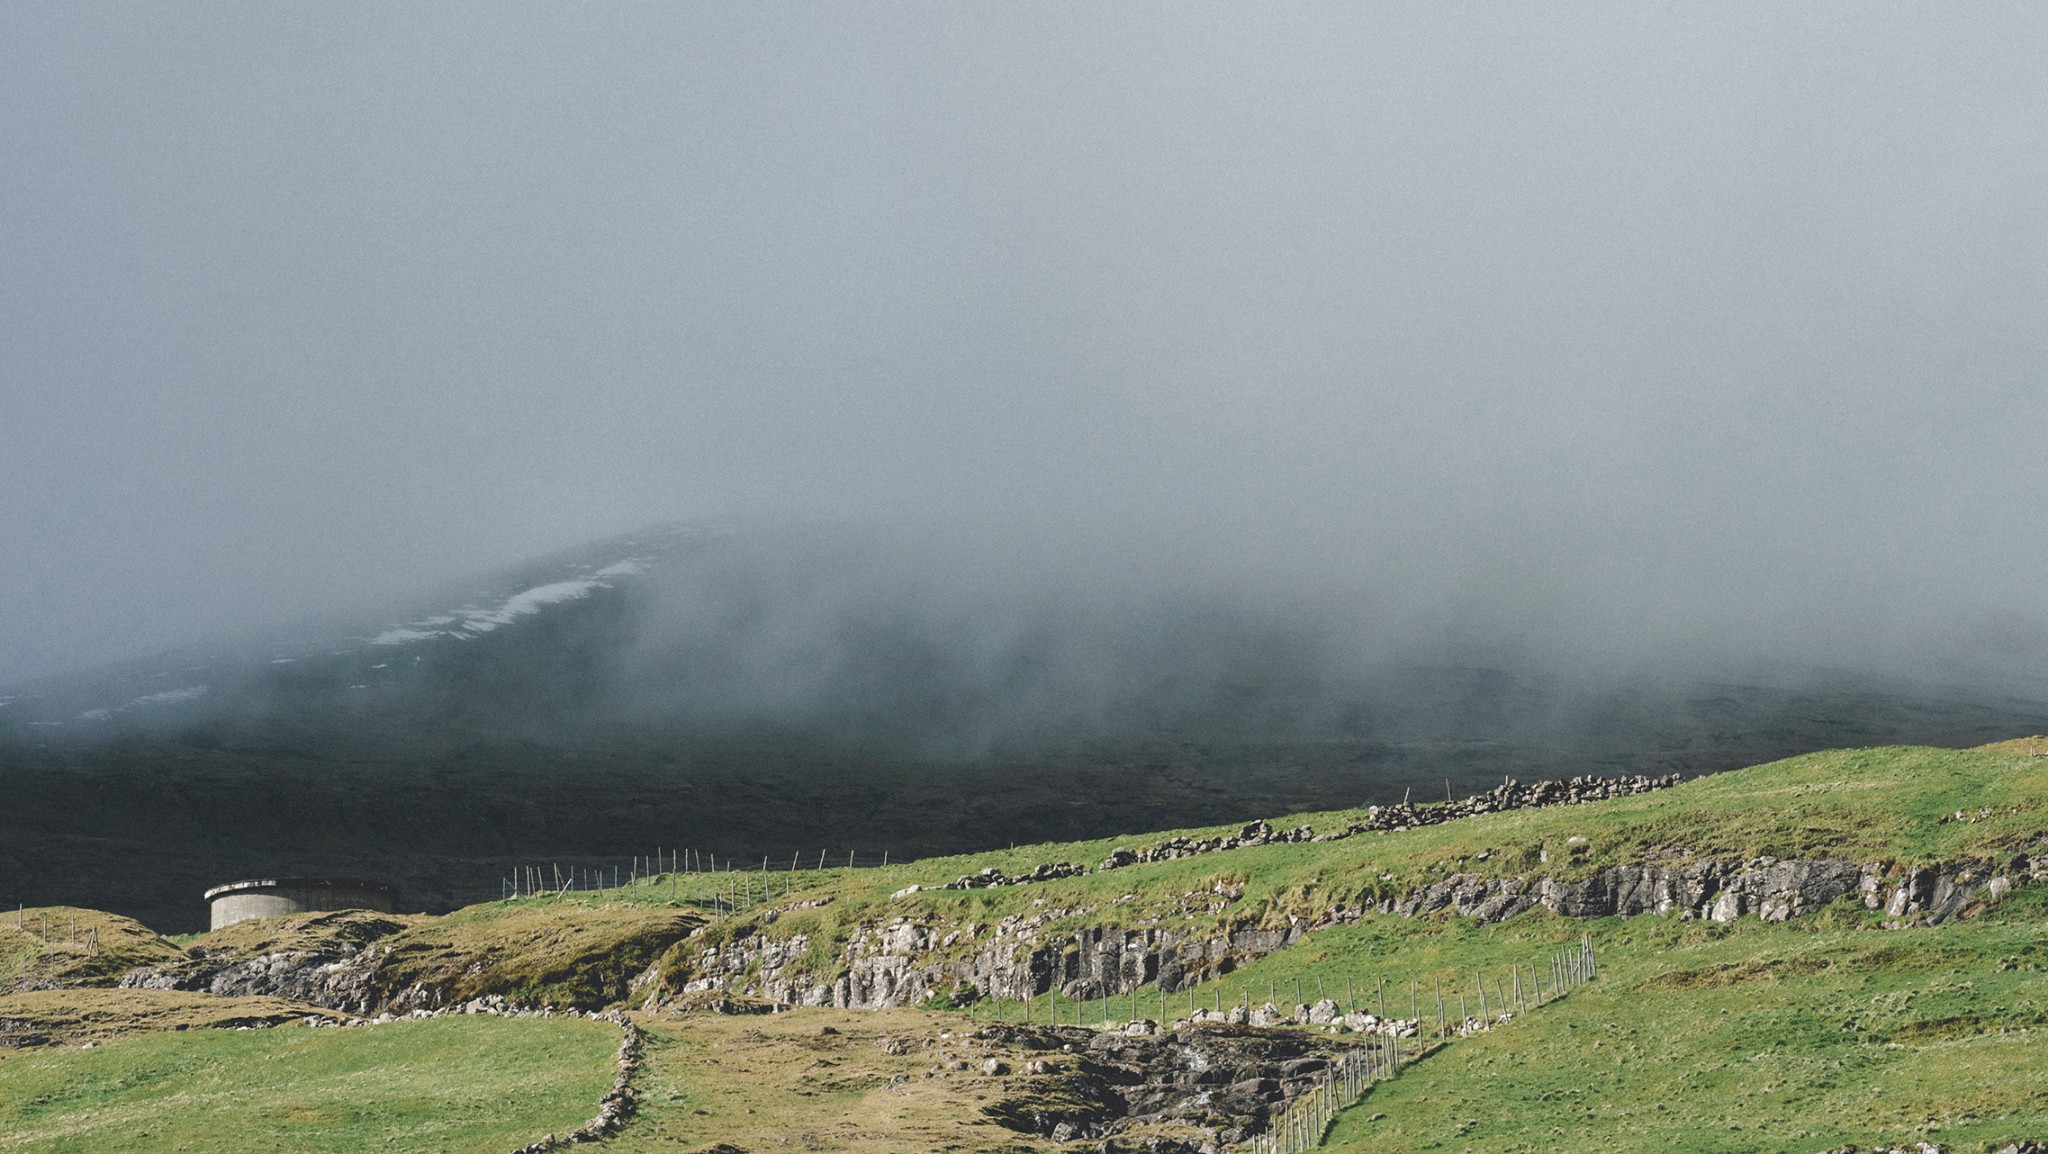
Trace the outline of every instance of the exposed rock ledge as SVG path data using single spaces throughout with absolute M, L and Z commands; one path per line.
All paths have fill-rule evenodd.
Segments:
M 1045 927 L 1094 913 L 1093 908 L 1043 909 L 990 924 L 939 924 L 909 915 L 855 930 L 830 976 L 807 971 L 802 964 L 810 941 L 800 934 L 778 939 L 758 933 L 699 951 L 665 989 L 650 988 L 652 970 L 638 986 L 655 1000 L 676 994 L 866 1009 L 917 1005 L 936 995 L 963 1000 L 989 995 L 1015 999 L 1055 990 L 1070 1000 L 1122 994 L 1154 982 L 1169 995 L 1297 942 L 1311 930 L 1374 915 L 1414 916 L 1446 910 L 1489 923 L 1538 907 L 1569 917 L 1658 914 L 1729 922 L 1749 915 L 1775 922 L 1807 914 L 1849 894 L 1898 922 L 1938 923 L 2002 896 L 2016 885 L 2048 879 L 2048 855 L 2038 852 L 2001 862 L 1962 863 L 1903 871 L 1837 859 L 1718 861 L 1609 867 L 1582 879 L 1487 877 L 1460 872 L 1400 896 L 1338 904 L 1309 917 L 1277 913 L 1267 924 L 1192 930 L 1161 925 L 1052 931 Z M 372 941 L 356 949 L 272 954 L 250 959 L 199 959 L 175 969 L 147 968 L 125 975 L 123 986 L 208 990 L 220 994 L 268 994 L 356 1014 L 438 1008 L 452 1000 L 447 990 L 416 985 L 385 993 L 381 970 L 389 948 Z M 1217 914 L 1238 895 L 1232 891 L 1213 895 Z
M 1611 867 L 1577 880 L 1455 874 L 1398 898 L 1340 904 L 1311 920 L 1294 918 L 1287 924 L 1193 933 L 1161 927 L 1122 929 L 1095 927 L 1048 936 L 1044 925 L 1093 911 L 1075 908 L 1012 916 L 992 925 L 935 925 L 907 916 L 857 930 L 843 951 L 841 973 L 824 981 L 795 965 L 810 943 L 801 934 L 780 940 L 757 934 L 705 950 L 692 962 L 680 992 L 758 997 L 774 1004 L 875 1008 L 916 1005 L 936 995 L 966 1000 L 981 994 L 1016 999 L 1054 990 L 1069 999 L 1097 998 L 1154 983 L 1170 994 L 1294 943 L 1314 929 L 1376 914 L 1409 917 L 1445 910 L 1490 923 L 1539 907 L 1567 917 L 1670 915 L 1728 922 L 1751 915 L 1775 923 L 1807 914 L 1850 894 L 1901 923 L 1938 923 L 2000 897 L 2018 884 L 2048 878 L 2048 857 L 2021 855 L 2003 864 L 1973 863 L 1901 871 L 1845 860 L 1703 860 L 1680 866 L 1649 864 Z

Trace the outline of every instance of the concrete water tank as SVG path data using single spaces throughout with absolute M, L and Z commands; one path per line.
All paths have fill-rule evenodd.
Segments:
M 395 913 L 397 898 L 396 888 L 373 882 L 341 879 L 288 878 L 243 880 L 209 889 L 204 895 L 211 908 L 211 929 L 217 929 L 244 920 L 307 912 L 361 909 Z

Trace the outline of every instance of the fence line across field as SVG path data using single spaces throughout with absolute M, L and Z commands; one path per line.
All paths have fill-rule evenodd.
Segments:
M 1422 1039 L 1416 1038 L 1416 1049 L 1405 1051 L 1400 1037 L 1379 1034 L 1367 1048 L 1348 1052 L 1307 1091 L 1290 1100 L 1286 1108 L 1269 1122 L 1267 1131 L 1233 1147 L 1245 1154 L 1299 1154 L 1321 1146 L 1339 1112 L 1356 1104 L 1379 1080 L 1397 1075 L 1405 1064 L 1424 1053 Z M 1495 986 L 1497 991 L 1506 990 L 1501 1022 L 1508 1016 L 1505 1004 L 1525 1009 L 1552 1001 L 1597 977 L 1597 966 L 1589 937 L 1579 943 L 1554 954 L 1541 971 L 1531 966 L 1532 979 L 1527 989 L 1520 983 L 1520 966 L 1515 967 L 1512 987 Z M 1439 1046 L 1447 1043 L 1440 1023 L 1438 1036 L 1427 1045 Z M 1474 979 L 1483 992 L 1484 977 Z
M 500 901 L 583 892 L 630 891 L 644 886 L 667 891 L 668 899 L 724 913 L 745 910 L 842 870 L 881 868 L 903 861 L 887 850 L 876 852 L 819 850 L 815 857 L 796 850 L 786 863 L 770 854 L 755 861 L 700 850 L 663 848 L 650 855 L 635 855 L 609 866 L 564 866 L 558 862 L 516 865 L 501 880 Z

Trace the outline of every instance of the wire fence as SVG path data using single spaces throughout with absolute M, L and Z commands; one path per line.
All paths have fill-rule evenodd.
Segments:
M 1425 1044 L 1419 1036 L 1404 1046 L 1404 1038 L 1390 1034 L 1377 1036 L 1367 1048 L 1348 1052 L 1270 1122 L 1267 1131 L 1235 1146 L 1245 1154 L 1297 1154 L 1320 1147 L 1339 1113 L 1355 1104 L 1379 1081 L 1397 1075 L 1405 1063 L 1420 1055 Z M 1597 963 L 1588 937 L 1553 955 L 1541 967 L 1531 966 L 1531 981 L 1525 986 L 1520 977 L 1521 967 L 1515 967 L 1512 987 L 1496 983 L 1498 1016 L 1489 1020 L 1483 975 L 1474 981 L 1480 993 L 1480 1018 L 1461 1021 L 1456 1035 L 1464 1037 L 1509 1020 L 1516 1012 L 1549 1003 L 1597 977 Z M 1451 1036 L 1443 1016 L 1444 1001 L 1438 996 L 1438 1045 Z
M 741 912 L 847 870 L 887 867 L 893 861 L 890 852 L 820 850 L 815 856 L 798 851 L 785 862 L 767 855 L 756 861 L 689 849 L 662 849 L 651 855 L 636 855 L 608 866 L 549 863 L 515 865 L 501 880 L 500 901 L 580 893 L 618 892 L 661 898 L 718 913 Z
M 13 965 L 14 980 L 35 979 L 55 981 L 60 967 L 82 957 L 92 957 L 100 955 L 100 927 L 91 920 L 91 910 L 85 924 L 81 926 L 77 910 L 69 910 L 67 921 L 60 921 L 53 930 L 48 910 L 38 910 L 34 922 L 30 921 L 24 906 L 18 905 L 14 930 L 27 941 Z M 5 964 L 0 962 L 0 972 L 5 972 Z
M 1399 1038 L 1382 1036 L 1366 1049 L 1349 1051 L 1309 1090 L 1291 1100 L 1285 1110 L 1270 1120 L 1267 1132 L 1235 1147 L 1249 1154 L 1290 1154 L 1319 1146 L 1338 1112 L 1356 1103 L 1377 1081 L 1397 1075 L 1405 1058 Z

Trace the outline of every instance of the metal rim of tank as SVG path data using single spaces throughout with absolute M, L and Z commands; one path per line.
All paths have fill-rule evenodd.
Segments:
M 398 893 L 396 887 L 383 883 L 357 879 L 285 877 L 284 878 L 250 879 L 227 883 L 204 891 L 203 900 L 210 902 L 220 897 L 233 894 L 278 888 L 300 888 L 343 889 L 384 894 L 395 903 Z

